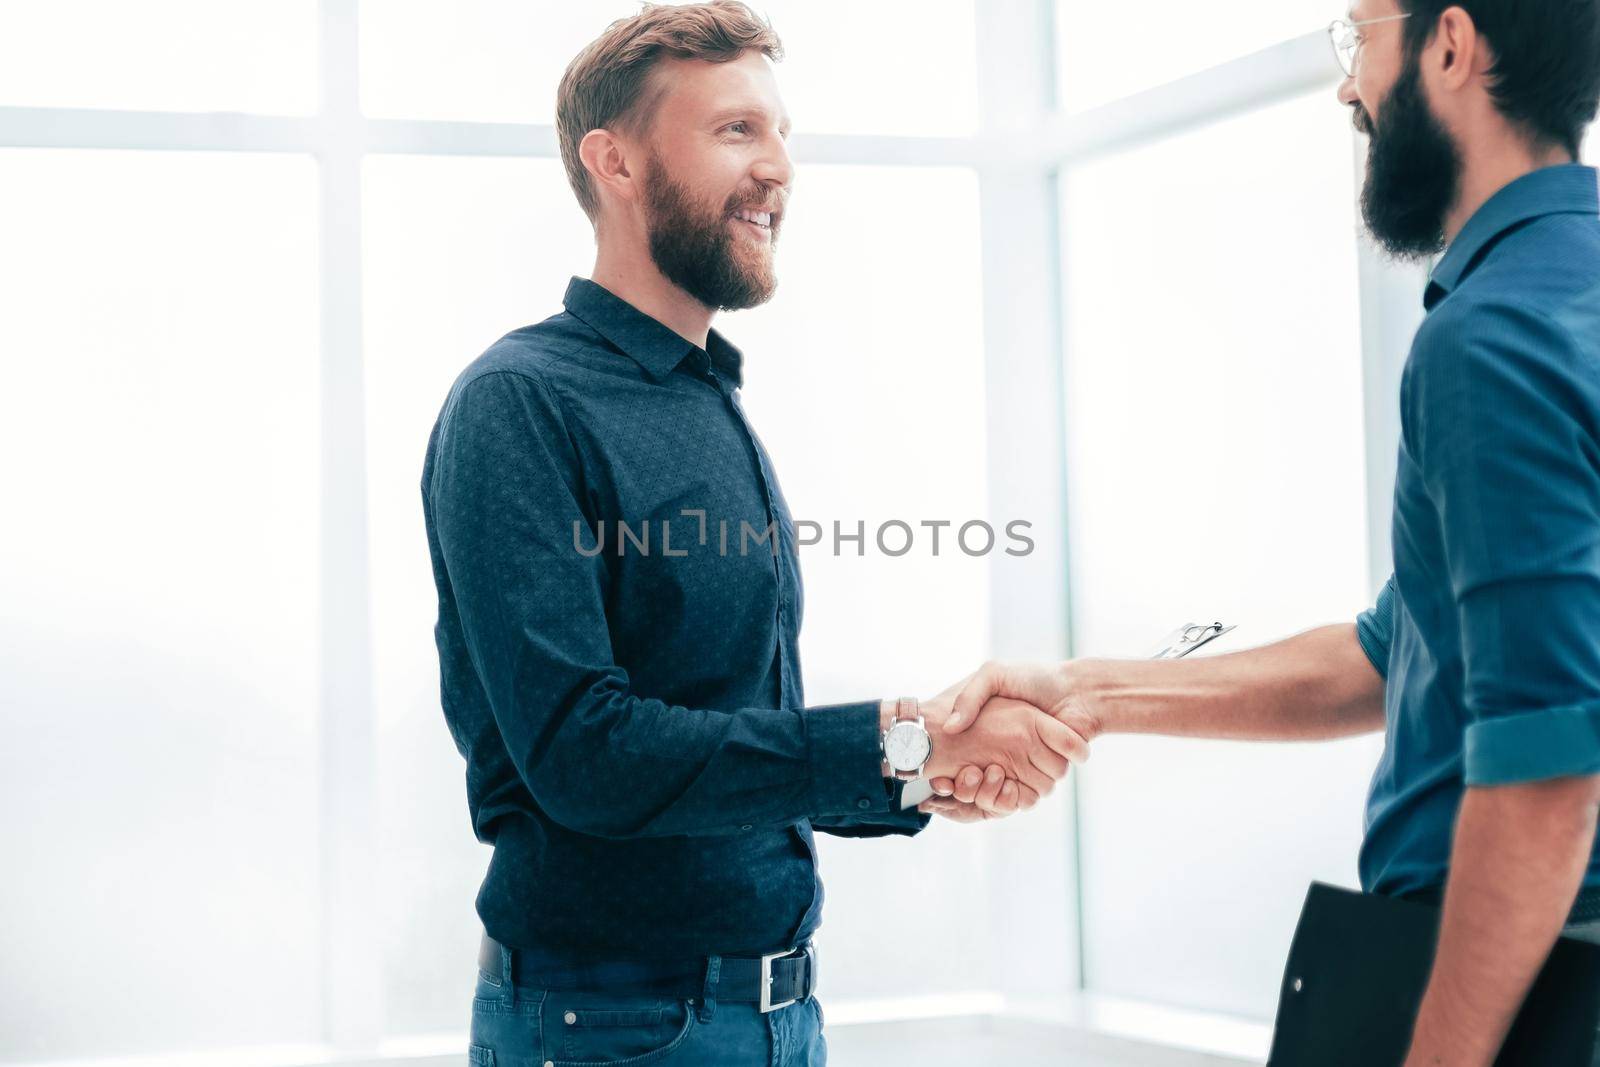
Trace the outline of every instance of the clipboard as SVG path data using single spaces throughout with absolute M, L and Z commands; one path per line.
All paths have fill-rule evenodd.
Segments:
M 1268 1067 L 1399 1067 L 1408 1052 L 1415 1017 L 1430 977 L 1442 911 L 1438 906 L 1359 892 L 1314 882 L 1308 893 L 1285 968 Z M 1591 1067 L 1600 1015 L 1600 945 L 1562 936 L 1557 941 L 1530 990 L 1497 1057 L 1494 1067 Z
M 1220 621 L 1207 624 L 1189 623 L 1179 627 L 1169 635 L 1151 657 L 1156 660 L 1177 659 L 1188 655 L 1203 646 L 1235 629 L 1234 625 L 1226 625 Z

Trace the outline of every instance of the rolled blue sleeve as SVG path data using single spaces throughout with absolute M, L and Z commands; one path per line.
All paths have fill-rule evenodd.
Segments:
M 1374 607 L 1363 613 L 1357 618 L 1356 627 L 1357 638 L 1364 652 L 1381 677 L 1387 679 L 1392 645 L 1395 589 L 1395 581 L 1392 575 L 1381 591 Z
M 1517 305 L 1476 303 L 1458 310 L 1443 306 L 1425 327 L 1403 392 L 1425 489 L 1439 514 L 1463 662 L 1463 700 L 1471 719 L 1465 736 L 1464 771 L 1468 786 L 1496 785 L 1600 773 L 1600 450 L 1596 446 L 1600 403 L 1586 354 L 1562 325 Z

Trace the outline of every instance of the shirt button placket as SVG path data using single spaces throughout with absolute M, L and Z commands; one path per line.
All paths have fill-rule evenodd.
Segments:
M 780 556 L 784 535 L 777 518 L 778 512 L 772 496 L 771 483 L 762 449 L 746 418 L 735 390 L 721 389 L 726 403 L 732 411 L 747 439 L 756 461 L 757 475 L 761 485 L 769 528 L 780 527 L 774 531 L 773 573 L 777 590 L 778 651 L 781 690 L 786 694 L 794 690 L 792 665 L 786 651 L 783 634 L 785 620 L 792 612 L 792 597 L 784 580 Z

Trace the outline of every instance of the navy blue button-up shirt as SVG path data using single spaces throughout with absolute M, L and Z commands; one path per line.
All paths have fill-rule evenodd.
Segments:
M 1600 773 L 1600 177 L 1589 167 L 1565 164 L 1526 175 L 1499 192 L 1472 217 L 1434 270 L 1425 298 L 1428 312 L 1405 366 L 1401 397 L 1402 425 L 1392 531 L 1396 572 L 1374 608 L 1359 619 L 1357 635 L 1386 680 L 1386 747 L 1371 786 L 1359 874 L 1366 890 L 1395 895 L 1441 887 L 1446 879 L 1454 821 L 1465 788 Z M 1600 888 L 1600 858 L 1593 858 L 1584 887 Z
M 804 709 L 798 651 L 802 598 L 794 527 L 770 461 L 740 408 L 741 354 L 713 329 L 703 350 L 590 280 L 572 279 L 560 314 L 504 336 L 459 374 L 428 442 L 421 487 L 439 605 L 436 635 L 444 715 L 466 766 L 467 802 L 477 837 L 495 848 L 476 906 L 490 936 L 548 960 L 573 963 L 762 953 L 804 942 L 819 924 L 822 899 L 812 827 L 849 837 L 916 833 L 929 817 L 899 808 L 900 786 L 881 777 L 877 702 Z

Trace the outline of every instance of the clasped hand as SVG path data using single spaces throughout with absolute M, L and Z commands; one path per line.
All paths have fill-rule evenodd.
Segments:
M 1090 742 L 1099 732 L 1097 721 L 1074 691 L 1067 665 L 1026 665 L 991 663 L 921 705 L 934 744 L 925 772 L 936 794 L 919 805 L 919 810 L 965 823 L 997 818 L 1034 807 L 1069 771 L 1071 764 L 1088 760 Z

